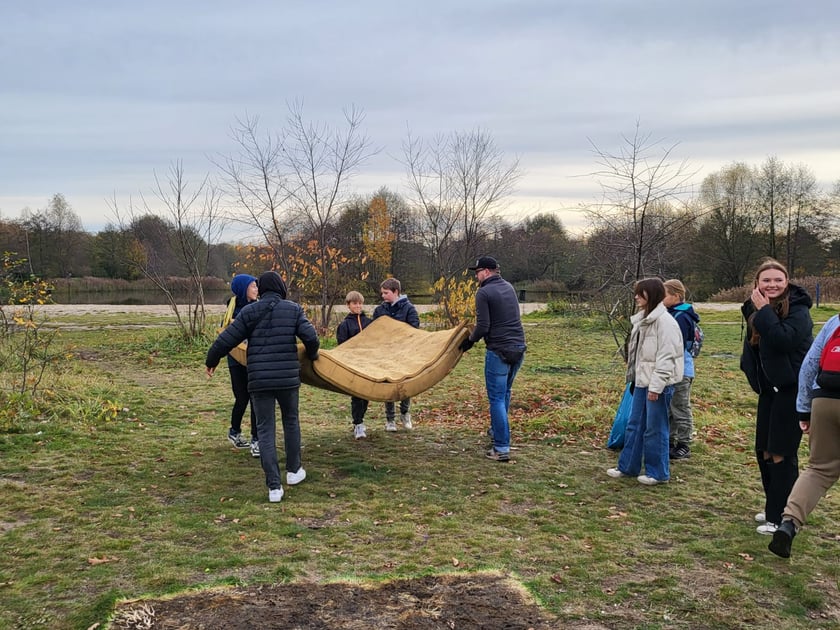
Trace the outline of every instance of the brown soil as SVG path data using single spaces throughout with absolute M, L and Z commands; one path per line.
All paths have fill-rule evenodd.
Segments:
M 333 583 L 294 583 L 246 588 L 214 589 L 162 599 L 135 600 L 118 604 L 111 630 L 132 630 L 142 628 L 193 630 L 249 628 L 294 630 L 429 629 L 522 629 L 545 630 L 558 627 L 597 630 L 606 627 L 590 623 L 562 623 L 541 609 L 517 581 L 495 573 L 431 576 L 373 584 Z

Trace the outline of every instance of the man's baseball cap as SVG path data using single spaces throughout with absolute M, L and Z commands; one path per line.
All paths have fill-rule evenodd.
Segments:
M 494 270 L 498 268 L 497 260 L 489 256 L 479 257 L 474 266 L 470 266 L 468 269 L 472 271 L 479 269 L 485 269 Z

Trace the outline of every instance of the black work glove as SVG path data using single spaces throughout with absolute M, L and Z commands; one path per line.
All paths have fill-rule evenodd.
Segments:
M 468 338 L 461 342 L 459 346 L 459 350 L 463 352 L 465 352 L 469 350 L 473 347 L 475 342 L 472 341 Z

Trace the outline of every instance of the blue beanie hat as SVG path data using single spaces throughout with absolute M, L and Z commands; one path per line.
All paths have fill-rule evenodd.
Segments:
M 250 284 L 256 280 L 256 278 L 247 274 L 239 274 L 234 277 L 231 282 L 231 291 L 237 298 L 243 302 L 247 302 L 247 289 Z

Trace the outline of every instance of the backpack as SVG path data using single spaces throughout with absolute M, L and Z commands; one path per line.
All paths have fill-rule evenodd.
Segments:
M 687 349 L 690 355 L 695 358 L 699 355 L 705 338 L 705 334 L 699 325 L 695 323 L 694 330 L 694 340 L 687 343 Z
M 840 326 L 838 326 L 833 333 L 824 346 L 820 356 L 819 367 L 819 371 L 816 380 L 818 386 L 823 389 L 836 391 L 840 390 Z
M 705 335 L 701 327 L 682 310 L 677 310 L 676 315 L 683 314 L 688 317 L 693 326 L 693 340 L 690 340 L 685 343 L 685 350 L 688 351 L 692 358 L 696 358 L 700 353 L 705 337 Z

